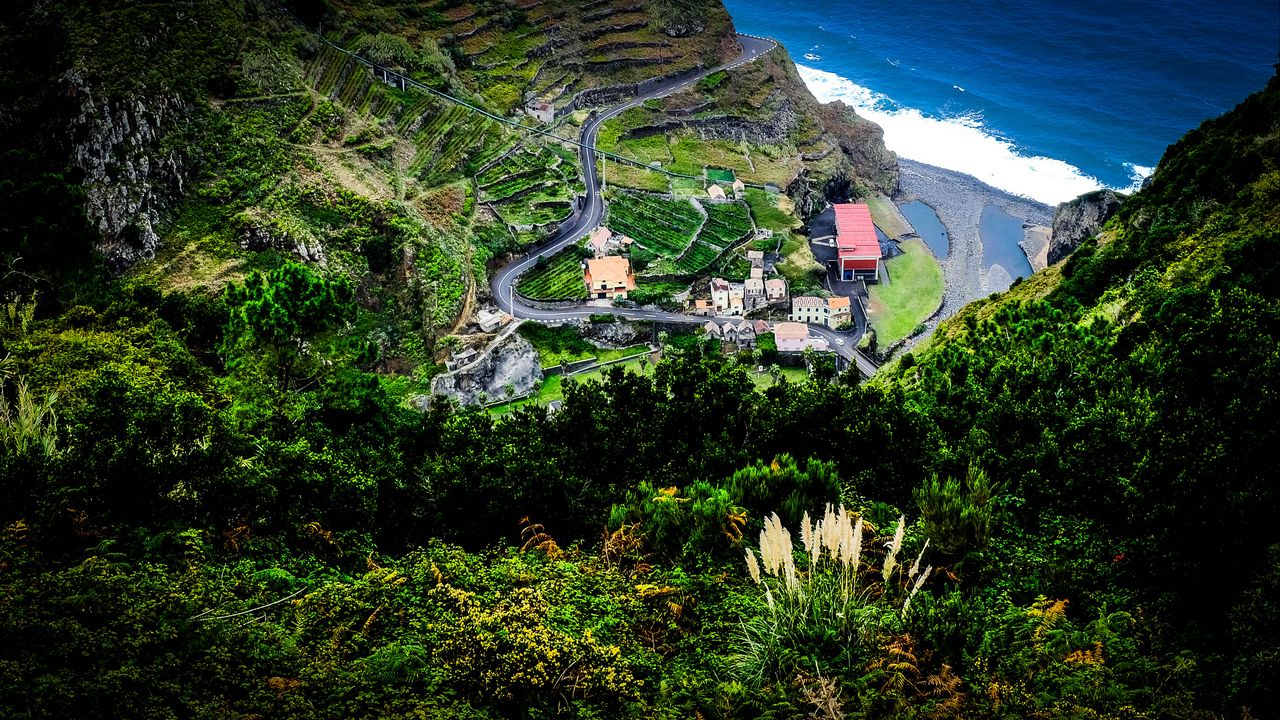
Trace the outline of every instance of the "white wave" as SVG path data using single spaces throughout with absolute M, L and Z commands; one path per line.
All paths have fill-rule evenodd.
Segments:
M 804 58 L 811 61 L 817 61 L 821 60 L 821 56 L 810 52 L 804 53 Z
M 956 89 L 961 92 L 966 92 L 965 88 L 953 84 L 953 88 Z
M 914 108 L 898 108 L 889 98 L 833 73 L 798 65 L 802 79 L 821 102 L 840 100 L 851 106 L 861 115 L 883 127 L 885 145 L 902 157 L 970 175 L 998 189 L 1052 205 L 1104 187 L 1100 182 L 1069 163 L 1054 158 L 1021 155 L 1012 142 L 988 133 L 979 118 L 969 115 L 946 118 L 931 117 Z
M 1130 172 L 1132 183 L 1124 190 L 1127 192 L 1135 192 L 1141 188 L 1146 179 L 1154 173 L 1155 168 L 1151 167 L 1137 165 L 1133 163 L 1124 163 L 1124 165 Z

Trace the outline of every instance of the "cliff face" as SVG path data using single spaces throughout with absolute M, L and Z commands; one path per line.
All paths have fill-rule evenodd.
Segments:
M 70 73 L 67 78 L 69 90 L 80 102 L 79 110 L 69 129 L 73 142 L 71 165 L 82 173 L 81 185 L 85 194 L 84 213 L 98 233 L 96 246 L 113 269 L 120 270 L 141 259 L 153 257 L 160 240 L 159 230 L 167 222 L 174 203 L 184 191 L 185 165 L 178 149 L 165 141 L 170 130 L 190 118 L 190 107 L 176 96 L 166 95 L 120 99 L 100 98 L 78 73 Z
M 1109 190 L 1101 190 L 1083 195 L 1071 201 L 1060 204 L 1055 211 L 1047 259 L 1049 264 L 1054 264 L 1065 258 L 1079 246 L 1081 242 L 1096 235 L 1110 218 L 1119 210 L 1124 196 Z

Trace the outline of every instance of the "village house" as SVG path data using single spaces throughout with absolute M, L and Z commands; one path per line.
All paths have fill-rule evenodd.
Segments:
M 711 285 L 712 303 L 715 314 L 729 316 L 742 315 L 744 311 L 745 290 L 742 284 L 731 283 L 721 278 L 712 278 Z
M 753 323 L 745 319 L 736 326 L 737 336 L 737 342 L 739 349 L 747 349 L 754 348 L 756 343 L 756 334 Z
M 446 359 L 445 363 L 447 371 L 453 371 L 470 363 L 478 357 L 479 353 L 473 348 L 467 348 L 461 351 L 455 351 L 451 353 L 449 358 Z
M 787 294 L 787 288 L 786 281 L 781 278 L 773 278 L 765 281 L 765 292 L 767 302 L 771 303 L 785 301 Z
M 826 304 L 827 313 L 826 320 L 826 325 L 830 328 L 834 330 L 844 323 L 852 322 L 850 298 L 841 296 L 834 296 L 827 299 Z
M 551 103 L 541 100 L 532 100 L 525 106 L 526 113 L 541 123 L 548 124 L 553 122 L 555 118 L 555 108 Z
M 691 305 L 691 314 L 698 316 L 709 316 L 713 314 L 713 309 L 711 301 L 706 299 L 699 298 L 694 300 Z
M 753 268 L 759 268 L 763 269 L 764 265 L 764 252 L 757 250 L 748 250 L 746 254 L 747 258 L 750 262 Z
M 858 279 L 874 279 L 879 278 L 881 249 L 868 206 L 863 203 L 843 203 L 834 205 L 837 236 L 836 240 L 839 277 L 844 281 L 852 281 Z
M 753 265 L 749 273 L 749 278 L 759 279 L 763 280 L 763 273 L 764 275 L 763 267 L 758 267 Z
M 837 296 L 824 299 L 811 296 L 800 296 L 792 299 L 792 310 L 790 319 L 794 321 L 823 325 L 834 330 L 842 323 L 851 321 L 851 304 L 848 297 Z
M 776 344 L 778 352 L 802 352 L 808 347 L 809 333 L 807 325 L 796 322 L 781 322 L 776 324 L 773 329 Z
M 629 261 L 622 256 L 605 256 L 607 257 L 587 259 L 584 277 L 590 299 L 625 299 L 629 291 L 635 289 L 636 284 Z
M 723 189 L 719 185 L 713 184 L 707 189 L 708 197 L 713 201 L 723 201 L 728 199 Z
M 762 279 L 755 277 L 750 277 L 744 283 L 744 289 L 745 297 L 749 300 L 762 300 L 765 294 L 764 283 Z
M 725 322 L 720 331 L 720 336 L 725 342 L 736 343 L 738 338 L 737 326 L 731 322 Z
M 770 326 L 768 322 L 762 319 L 760 320 L 756 320 L 753 326 L 754 331 L 757 336 L 770 332 Z
M 794 322 L 818 324 L 825 324 L 826 316 L 826 305 L 822 298 L 811 296 L 800 296 L 792 299 L 792 311 L 789 318 Z
M 481 309 L 474 317 L 475 321 L 482 331 L 487 333 L 495 331 L 498 327 L 505 323 L 509 316 L 502 312 L 497 312 L 486 309 Z
M 707 335 L 718 339 L 722 338 L 722 335 L 720 327 L 716 322 L 710 320 L 702 326 Z
M 735 178 L 734 182 L 732 183 L 732 187 L 735 197 L 739 199 L 743 198 L 745 193 L 745 184 L 739 179 Z
M 624 244 L 629 245 L 630 238 L 623 236 L 615 235 L 608 227 L 600 226 L 589 236 L 588 245 L 597 259 L 609 254 Z

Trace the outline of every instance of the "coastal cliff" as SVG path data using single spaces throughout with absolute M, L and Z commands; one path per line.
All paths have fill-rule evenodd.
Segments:
M 1107 222 L 1120 208 L 1125 196 L 1107 188 L 1083 195 L 1073 200 L 1058 205 L 1054 213 L 1047 256 L 1048 264 L 1055 264 L 1068 256 L 1084 241 L 1095 236 Z

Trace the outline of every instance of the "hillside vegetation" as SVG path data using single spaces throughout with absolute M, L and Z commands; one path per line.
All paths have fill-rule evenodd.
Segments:
M 486 259 L 519 240 L 485 213 L 473 175 L 508 156 L 532 177 L 559 172 L 557 152 L 339 68 L 334 80 L 313 37 L 264 6 L 229 1 L 142 5 L 53 1 L 17 18 L 6 13 L 0 72 L 21 98 L 4 106 L 3 285 L 0 336 L 0 716 L 44 718 L 980 718 L 1245 720 L 1274 714 L 1280 670 L 1280 497 L 1271 456 L 1280 444 L 1280 80 L 1170 146 L 1149 187 L 1129 198 L 1103 234 L 1059 266 L 958 313 L 921 349 L 866 383 L 817 362 L 808 381 L 775 367 L 757 390 L 765 350 L 727 357 L 693 337 L 659 334 L 662 358 L 557 385 L 558 412 L 527 403 L 496 418 L 479 408 L 409 407 L 392 360 L 429 357 L 427 328 L 447 325 Z M 487 17 L 557 33 L 571 21 L 534 25 L 541 8 L 336 3 L 294 8 L 347 43 L 376 30 L 452 48 L 435 16 L 488 33 Z M 642 11 L 669 38 L 713 31 L 720 8 L 660 1 Z M 789 199 L 747 195 L 759 221 L 789 231 L 783 209 L 812 197 L 806 190 Z M 47 87 L 29 60 L 41 46 L 75 77 Z M 723 206 L 711 231 L 724 240 L 735 234 L 742 207 Z M 212 27 L 236 38 L 177 62 Z M 476 79 L 443 49 L 456 65 L 448 80 L 464 90 Z M 150 31 L 150 61 L 125 40 Z M 395 54 L 400 43 L 372 37 L 369 49 Z M 525 331 L 553 347 L 560 331 Z M 425 151 L 461 166 L 418 161 Z

